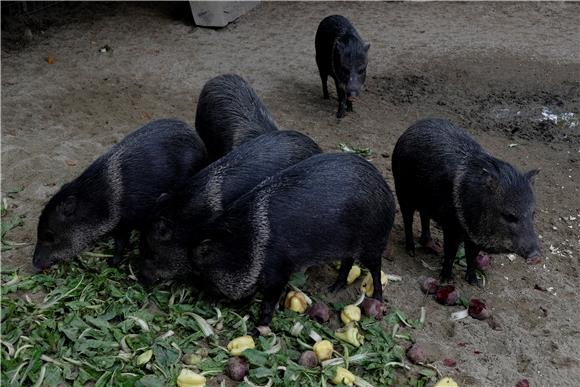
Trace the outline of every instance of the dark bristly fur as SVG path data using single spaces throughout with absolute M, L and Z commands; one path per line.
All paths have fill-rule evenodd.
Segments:
M 337 15 L 327 17 L 321 21 L 315 37 L 316 59 L 322 83 L 323 95 L 325 99 L 329 98 L 327 83 L 328 76 L 334 79 L 338 96 L 338 110 L 336 115 L 339 119 L 344 116 L 346 111 L 352 111 L 352 100 L 359 96 L 361 88 L 365 81 L 368 58 L 368 51 L 371 44 L 365 44 L 353 25 L 345 17 Z
M 272 116 L 254 90 L 244 79 L 237 75 L 231 74 L 216 76 L 205 84 L 199 97 L 196 114 L 196 128 L 207 148 L 210 160 L 216 160 L 244 142 L 270 131 L 274 131 L 278 128 Z
M 392 168 L 397 195 L 405 227 L 406 246 L 410 255 L 415 255 L 412 227 L 413 215 L 416 210 L 420 211 L 422 230 L 420 242 L 424 245 L 432 243 L 428 222 L 433 219 L 442 227 L 444 235 L 444 263 L 441 277 L 446 280 L 451 277 L 453 263 L 459 244 L 463 241 L 465 245 L 467 265 L 467 280 L 471 283 L 476 283 L 475 258 L 480 249 L 489 252 L 514 252 L 526 258 L 536 257 L 539 253 L 538 240 L 533 228 L 533 218 L 535 201 L 532 189 L 532 180 L 537 170 L 522 174 L 509 164 L 490 155 L 463 130 L 445 119 L 428 119 L 417 122 L 401 135 L 394 149 L 392 160 Z
M 142 234 L 141 247 L 142 260 L 138 268 L 138 277 L 141 283 L 147 286 L 161 279 L 176 279 L 191 276 L 191 264 L 187 254 L 187 246 L 197 240 L 197 228 L 212 217 L 217 215 L 229 204 L 252 189 L 265 179 L 290 166 L 321 152 L 317 144 L 307 136 L 294 131 L 274 131 L 262 135 L 239 146 L 195 175 L 183 190 L 165 197 L 160 204 L 155 218 Z
M 159 195 L 178 185 L 207 164 L 206 149 L 195 130 L 179 120 L 165 119 L 152 122 L 130 134 L 91 164 L 78 178 L 66 184 L 47 203 L 40 216 L 38 227 L 38 238 L 33 259 L 34 267 L 44 269 L 59 261 L 71 258 L 105 235 L 112 233 L 115 239 L 115 255 L 109 262 L 114 265 L 119 263 L 132 229 L 138 229 L 144 220 L 151 212 Z
M 381 261 L 394 220 L 395 205 L 393 196 L 387 184 L 377 169 L 363 158 L 349 154 L 321 154 L 309 158 L 267 179 L 254 189 L 237 200 L 218 217 L 204 227 L 201 244 L 192 250 L 192 263 L 203 287 L 229 299 L 238 300 L 250 296 L 257 290 L 262 290 L 263 300 L 259 325 L 269 325 L 276 304 L 284 290 L 293 271 L 309 266 L 342 260 L 341 271 L 332 289 L 337 290 L 345 286 L 347 275 L 355 259 L 361 261 L 371 272 L 374 285 L 374 298 L 382 300 L 382 289 L 380 283 Z

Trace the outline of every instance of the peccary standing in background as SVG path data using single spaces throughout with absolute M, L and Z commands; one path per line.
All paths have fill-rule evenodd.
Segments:
M 164 119 L 151 122 L 130 134 L 91 164 L 79 177 L 63 186 L 48 202 L 40 215 L 36 247 L 34 252 L 33 265 L 41 270 L 55 263 L 73 257 L 107 234 L 112 233 L 115 241 L 114 255 L 108 263 L 117 265 L 129 240 L 131 230 L 139 227 L 153 209 L 159 195 L 178 185 L 207 164 L 206 149 L 195 130 L 183 122 L 171 119 Z
M 514 252 L 532 262 L 537 262 L 539 253 L 538 239 L 534 231 L 533 222 L 535 201 L 532 189 L 533 177 L 539 172 L 535 170 L 522 174 L 509 164 L 490 155 L 463 130 L 445 119 L 428 119 L 417 122 L 404 132 L 397 142 L 392 157 L 392 167 L 397 195 L 404 222 L 407 252 L 413 256 L 415 251 L 412 228 L 413 216 L 416 209 L 420 212 L 422 230 L 420 244 L 432 245 L 430 230 L 430 219 L 435 220 L 442 228 L 444 236 L 444 261 L 441 276 L 445 281 L 451 278 L 453 264 L 459 244 L 464 240 L 467 265 L 467 281 L 472 284 L 477 283 L 475 257 L 480 250 L 491 252 Z
M 320 154 L 307 159 L 265 180 L 257 187 L 237 200 L 224 210 L 223 214 L 207 224 L 200 236 L 202 242 L 191 251 L 194 270 L 204 288 L 232 300 L 240 300 L 250 296 L 257 290 L 262 290 L 261 314 L 258 325 L 269 325 L 276 305 L 292 273 L 305 267 L 342 260 L 340 273 L 331 290 L 335 291 L 346 285 L 346 279 L 354 260 L 359 260 L 371 271 L 374 287 L 373 298 L 382 301 L 381 274 L 381 261 L 394 220 L 395 205 L 393 196 L 387 184 L 377 169 L 364 159 L 352 154 Z
M 370 44 L 365 44 L 353 25 L 345 17 L 337 15 L 327 17 L 321 21 L 315 37 L 316 59 L 322 83 L 323 95 L 325 99 L 329 99 L 327 84 L 328 75 L 334 79 L 338 96 L 338 110 L 336 115 L 339 119 L 344 116 L 346 111 L 352 111 L 352 102 L 359 96 L 361 88 L 365 81 Z
M 294 131 L 276 131 L 264 134 L 239 146 L 195 175 L 184 189 L 180 192 L 164 195 L 160 200 L 154 220 L 144 230 L 141 240 L 141 260 L 138 266 L 138 278 L 143 285 L 148 286 L 162 279 L 184 279 L 190 277 L 192 266 L 186 248 L 197 241 L 197 228 L 212 217 L 221 213 L 224 207 L 252 189 L 265 179 L 301 161 L 321 152 L 317 144 L 307 136 Z
M 196 128 L 207 148 L 210 160 L 214 161 L 242 143 L 267 132 L 277 130 L 277 125 L 269 112 L 252 87 L 240 76 L 232 74 L 218 76 L 208 81 L 204 86 L 199 98 L 196 113 Z

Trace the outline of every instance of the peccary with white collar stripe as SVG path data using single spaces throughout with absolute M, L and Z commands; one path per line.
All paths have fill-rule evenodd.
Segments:
M 323 95 L 325 99 L 329 99 L 327 83 L 328 76 L 334 79 L 338 96 L 338 110 L 336 115 L 339 119 L 344 116 L 346 111 L 352 111 L 352 103 L 359 95 L 366 78 L 366 73 L 370 43 L 366 45 L 354 27 L 347 18 L 339 15 L 331 15 L 322 20 L 319 26 L 315 37 L 316 59 L 322 83 Z
M 537 174 L 537 170 L 521 173 L 508 163 L 490 155 L 461 128 L 444 119 L 428 119 L 417 122 L 404 132 L 397 142 L 392 157 L 392 168 L 397 195 L 405 227 L 406 248 L 411 256 L 415 252 L 412 228 L 413 215 L 416 210 L 420 212 L 422 230 L 420 244 L 428 246 L 433 244 L 430 232 L 430 219 L 435 220 L 442 228 L 444 236 L 444 261 L 441 276 L 445 281 L 451 278 L 453 263 L 459 244 L 464 241 L 467 265 L 467 282 L 476 283 L 476 256 L 480 250 L 491 252 L 514 252 L 534 263 L 538 261 L 539 250 L 538 241 L 533 224 L 535 200 L 532 189 L 533 177 Z
M 40 216 L 37 233 L 37 242 L 33 259 L 34 267 L 45 269 L 56 263 L 74 257 L 106 234 L 112 234 L 115 241 L 114 256 L 108 261 L 112 265 L 117 265 L 128 242 L 132 230 L 138 228 L 153 209 L 159 195 L 180 184 L 208 163 L 205 146 L 194 129 L 182 121 L 170 119 L 154 121 L 131 133 L 92 163 L 80 176 L 63 186 L 47 203 Z
M 225 209 L 223 214 L 206 225 L 201 236 L 204 240 L 191 253 L 192 264 L 202 287 L 221 296 L 234 300 L 245 299 L 261 289 L 263 298 L 258 325 L 269 325 L 275 308 L 293 272 L 314 265 L 342 261 L 339 275 L 331 290 L 335 291 L 345 286 L 347 276 L 354 261 L 358 260 L 371 271 L 374 287 L 373 298 L 382 300 L 382 288 L 380 283 L 382 258 L 393 223 L 395 208 L 394 198 L 387 184 L 377 169 L 364 159 L 352 154 L 320 154 L 307 159 L 269 178 Z
M 213 161 L 226 154 L 244 142 L 270 131 L 274 131 L 278 128 L 270 113 L 252 87 L 240 76 L 233 74 L 224 74 L 216 77 L 208 81 L 204 86 L 199 98 L 196 113 L 196 129 L 207 147 L 209 158 Z
M 141 240 L 141 261 L 138 267 L 137 276 L 143 285 L 148 286 L 162 279 L 183 279 L 191 276 L 191 264 L 187 254 L 187 247 L 196 241 L 197 227 L 220 213 L 224 207 L 252 189 L 265 179 L 290 166 L 321 152 L 317 144 L 307 136 L 294 131 L 274 131 L 262 135 L 239 146 L 195 175 L 182 191 L 166 195 L 160 198 L 155 218 L 143 232 Z

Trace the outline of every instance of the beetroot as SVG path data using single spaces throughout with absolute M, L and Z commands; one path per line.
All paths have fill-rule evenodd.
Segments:
M 471 299 L 469 303 L 468 312 L 470 316 L 476 319 L 481 320 L 485 320 L 491 316 L 491 312 L 481 300 L 475 299 Z
M 415 364 L 426 363 L 427 359 L 427 353 L 423 346 L 417 343 L 415 343 L 406 351 L 406 355 L 411 362 Z
M 437 280 L 431 277 L 420 277 L 419 280 L 422 292 L 426 294 L 435 294 L 437 290 L 438 287 Z
M 454 359 L 449 358 L 445 358 L 443 361 L 443 365 L 447 367 L 455 367 L 457 363 Z
M 451 285 L 446 285 L 448 286 L 443 286 L 438 289 L 435 295 L 435 298 L 438 303 L 445 305 L 455 305 L 459 297 L 459 294 L 455 287 Z
M 241 357 L 235 356 L 229 359 L 226 368 L 226 372 L 231 379 L 235 381 L 242 381 L 247 374 L 249 370 L 249 364 L 247 360 Z
M 330 313 L 329 309 L 325 304 L 321 303 L 314 303 L 311 307 L 308 313 L 310 318 L 315 321 L 319 323 L 323 323 L 329 320 L 330 317 Z
M 298 363 L 304 367 L 309 368 L 313 368 L 317 366 L 318 362 L 316 355 L 313 351 L 306 351 L 301 354 L 301 355 L 298 361 Z
M 516 385 L 516 387 L 529 387 L 529 381 L 527 379 L 523 379 L 519 381 Z
M 378 320 L 381 320 L 383 316 L 382 303 L 381 301 L 371 298 L 365 298 L 361 305 L 363 310 L 364 314 L 368 316 L 373 317 Z
M 476 266 L 478 270 L 484 271 L 488 271 L 491 267 L 491 258 L 487 253 L 480 251 L 478 255 L 476 257 Z

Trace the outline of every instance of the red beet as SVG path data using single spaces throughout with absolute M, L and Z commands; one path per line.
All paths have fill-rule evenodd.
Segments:
M 427 353 L 425 349 L 419 344 L 415 343 L 407 350 L 406 355 L 410 361 L 416 364 L 422 363 L 426 363 L 427 359 Z
M 455 305 L 459 297 L 459 293 L 458 292 L 453 285 L 446 285 L 448 286 L 443 286 L 438 289 L 435 295 L 435 298 L 438 303 L 445 305 Z
M 519 381 L 516 385 L 516 387 L 529 387 L 529 381 L 527 379 L 523 379 Z
M 362 303 L 362 309 L 365 315 L 373 317 L 378 320 L 382 319 L 383 315 L 382 314 L 382 305 L 381 301 L 371 298 L 365 298 L 363 302 Z
M 482 271 L 488 271 L 491 267 L 491 258 L 487 253 L 480 251 L 478 255 L 476 257 L 476 263 L 477 269 L 478 269 Z
M 475 299 L 471 299 L 469 303 L 468 312 L 470 316 L 476 319 L 480 320 L 484 320 L 490 317 L 491 312 L 481 300 Z
M 318 362 L 316 355 L 313 351 L 306 351 L 301 354 L 301 355 L 298 361 L 299 364 L 307 368 L 313 368 L 317 366 Z
M 443 361 L 444 366 L 449 367 L 455 367 L 457 363 L 454 359 L 446 358 Z
M 320 323 L 323 323 L 329 320 L 330 316 L 330 312 L 328 307 L 325 304 L 321 303 L 314 303 L 311 307 L 308 313 L 310 318 Z
M 233 380 L 238 381 L 242 381 L 247 374 L 249 370 L 249 364 L 247 360 L 241 357 L 231 357 L 228 361 L 226 369 L 227 375 Z
M 419 282 L 420 282 L 421 290 L 426 294 L 435 294 L 437 290 L 438 287 L 437 280 L 431 277 L 420 277 Z

